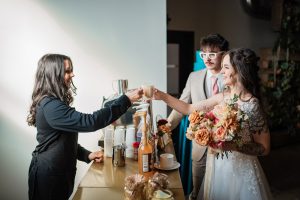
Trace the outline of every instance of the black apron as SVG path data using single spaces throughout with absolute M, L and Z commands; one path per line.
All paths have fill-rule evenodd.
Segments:
M 70 196 L 73 190 L 76 170 L 60 173 L 54 172 L 50 170 L 47 166 L 50 166 L 44 161 L 40 161 L 38 152 L 32 152 L 32 159 L 29 170 L 29 177 L 28 181 L 29 187 L 29 200 L 67 200 Z

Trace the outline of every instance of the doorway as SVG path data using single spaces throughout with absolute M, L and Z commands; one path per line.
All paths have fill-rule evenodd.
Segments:
M 178 31 L 168 30 L 167 33 L 167 92 L 173 96 L 179 98 L 184 88 L 189 75 L 193 71 L 194 59 L 194 32 L 190 31 Z M 171 110 L 168 106 L 167 113 L 169 116 Z

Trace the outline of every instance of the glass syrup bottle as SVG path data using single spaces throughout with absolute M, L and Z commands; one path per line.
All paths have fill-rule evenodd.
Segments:
M 142 175 L 147 179 L 153 175 L 153 161 L 152 163 L 153 148 L 148 139 L 148 126 L 146 122 L 146 116 L 147 112 L 145 112 L 144 116 L 143 114 L 144 122 L 142 130 L 142 138 L 138 151 L 138 173 Z

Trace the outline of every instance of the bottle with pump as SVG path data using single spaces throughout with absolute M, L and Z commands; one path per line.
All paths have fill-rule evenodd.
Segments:
M 139 113 L 140 116 L 143 117 L 144 123 L 143 122 L 142 135 L 143 133 L 140 145 L 138 151 L 138 170 L 139 174 L 144 175 L 145 178 L 148 179 L 153 175 L 153 165 L 152 160 L 153 150 L 152 146 L 149 142 L 148 137 L 148 126 L 146 122 L 146 120 L 147 112 L 145 111 Z

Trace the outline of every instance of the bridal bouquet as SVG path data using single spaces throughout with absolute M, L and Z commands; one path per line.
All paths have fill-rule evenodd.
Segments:
M 186 137 L 191 140 L 193 140 L 198 144 L 204 146 L 208 146 L 212 147 L 216 153 L 217 158 L 220 154 L 223 159 L 224 153 L 227 157 L 227 151 L 221 150 L 227 142 L 233 142 L 239 146 L 241 145 L 241 140 L 238 134 L 241 128 L 243 123 L 248 119 L 247 115 L 241 110 L 239 108 L 237 102 L 239 96 L 235 95 L 234 98 L 223 104 L 220 104 L 214 107 L 214 109 L 208 112 L 199 111 L 195 111 L 189 115 L 189 119 L 190 123 L 186 133 Z

